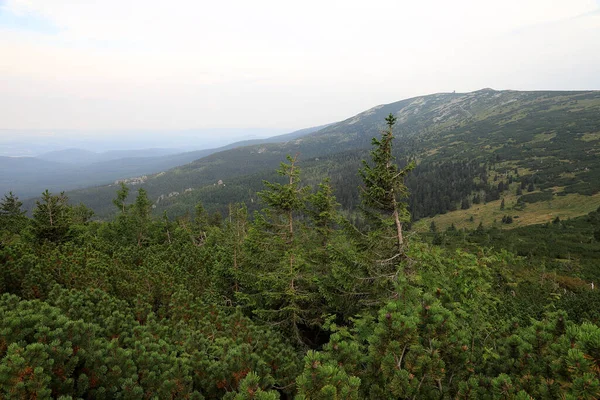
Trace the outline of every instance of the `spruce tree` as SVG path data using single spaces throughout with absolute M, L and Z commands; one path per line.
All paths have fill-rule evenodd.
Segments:
M 23 204 L 12 192 L 9 192 L 0 203 L 0 230 L 4 229 L 12 233 L 18 233 L 27 223 L 27 218 L 24 211 L 21 208 Z
M 32 223 L 35 236 L 40 241 L 48 241 L 58 243 L 67 239 L 68 234 L 72 221 L 72 212 L 71 208 L 68 204 L 68 197 L 62 192 L 58 195 L 52 195 L 47 189 L 42 195 L 42 199 L 36 201 L 36 207 L 33 212 L 33 218 Z
M 206 241 L 209 222 L 209 217 L 203 206 L 201 202 L 198 202 L 195 207 L 194 223 L 192 229 L 192 241 L 198 246 L 202 245 Z
M 337 202 L 333 194 L 333 190 L 328 179 L 327 179 L 321 183 L 317 192 L 309 196 L 307 200 L 309 204 L 308 213 L 311 219 L 316 232 L 320 239 L 322 246 L 326 246 L 330 238 L 334 231 L 338 219 L 337 208 L 340 206 Z
M 283 327 L 299 342 L 303 342 L 302 328 L 317 324 L 321 317 L 320 310 L 314 306 L 319 304 L 319 295 L 307 258 L 305 245 L 307 232 L 304 221 L 300 221 L 298 217 L 305 214 L 305 204 L 310 188 L 302 185 L 300 178 L 300 170 L 297 165 L 297 156 L 293 157 L 287 155 L 288 163 L 281 163 L 278 174 L 285 178 L 285 183 L 275 183 L 264 181 L 266 189 L 258 194 L 267 207 L 255 215 L 254 223 L 248 234 L 246 245 L 247 259 L 242 273 L 243 279 L 242 285 L 247 289 L 237 294 L 241 301 L 253 308 L 254 313 L 262 319 Z
M 466 198 L 462 200 L 461 205 L 461 209 L 464 210 L 468 209 L 472 206 L 471 205 L 468 199 L 468 198 Z
M 114 200 L 113 198 L 113 203 L 116 207 L 123 215 L 126 214 L 127 209 L 126 200 L 128 196 L 129 192 L 129 188 L 125 185 L 126 184 L 122 182 L 121 181 L 119 190 L 117 192 L 117 196 Z
M 245 289 L 240 286 L 240 268 L 245 264 L 244 245 L 248 230 L 248 212 L 244 203 L 229 204 L 229 214 L 222 232 L 222 237 L 218 244 L 222 253 L 221 257 L 217 257 L 216 264 L 215 273 L 212 279 L 213 283 L 217 285 L 223 296 L 229 299 L 233 299 L 236 293 Z
M 361 189 L 362 211 L 372 231 L 376 231 L 379 240 L 390 241 L 394 243 L 395 251 L 392 251 L 391 258 L 404 253 L 404 248 L 403 224 L 410 221 L 410 217 L 405 200 L 408 196 L 408 190 L 404 182 L 404 176 L 414 168 L 414 163 L 409 163 L 404 169 L 399 169 L 392 154 L 393 136 L 393 128 L 396 122 L 396 118 L 391 114 L 385 119 L 387 127 L 380 139 L 372 138 L 372 144 L 374 148 L 370 153 L 372 163 L 363 160 L 363 166 L 359 172 L 363 182 Z
M 480 234 L 484 233 L 485 229 L 482 222 L 480 220 L 480 222 L 475 232 L 478 234 Z
M 151 219 L 150 215 L 152 203 L 150 201 L 147 196 L 147 192 L 141 187 L 138 191 L 138 195 L 133 206 L 133 211 L 132 216 L 136 234 L 137 247 L 141 247 L 148 235 L 149 226 L 151 223 Z
M 435 233 L 437 232 L 437 227 L 435 223 L 436 222 L 432 220 L 432 221 L 429 228 L 430 232 Z

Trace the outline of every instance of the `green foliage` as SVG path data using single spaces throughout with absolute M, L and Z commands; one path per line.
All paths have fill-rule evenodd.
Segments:
M 28 223 L 25 213 L 22 209 L 23 203 L 11 192 L 9 192 L 0 203 L 0 232 L 5 230 L 11 233 L 19 233 Z
M 243 270 L 245 291 L 238 295 L 244 302 L 252 307 L 255 314 L 266 321 L 283 325 L 298 341 L 302 342 L 300 329 L 303 324 L 309 326 L 316 323 L 320 315 L 310 305 L 317 302 L 315 298 L 318 294 L 313 282 L 302 244 L 306 237 L 306 227 L 295 218 L 305 211 L 305 204 L 310 188 L 301 185 L 299 169 L 297 165 L 297 157 L 288 156 L 288 164 L 282 163 L 278 172 L 285 180 L 285 184 L 265 182 L 266 190 L 258 194 L 266 205 L 263 215 L 255 214 L 255 221 L 248 234 L 248 261 Z
M 543 192 L 536 193 L 532 193 L 525 195 L 521 196 L 518 201 L 520 202 L 527 203 L 533 203 L 543 201 L 548 201 L 552 200 L 553 196 L 552 192 L 550 191 L 545 191 Z
M 402 230 L 402 224 L 408 222 L 410 218 L 407 207 L 403 200 L 408 197 L 408 191 L 404 183 L 404 176 L 415 167 L 412 163 L 400 170 L 395 163 L 395 159 L 392 154 L 393 128 L 397 119 L 391 114 L 386 118 L 387 130 L 383 132 L 381 139 L 372 138 L 372 144 L 374 148 L 370 153 L 373 165 L 363 160 L 363 166 L 359 173 L 364 183 L 361 189 L 362 210 L 370 230 L 380 237 L 394 237 L 393 244 L 395 251 L 387 252 L 390 257 L 397 253 L 402 253 L 404 241 Z
M 345 370 L 334 362 L 325 358 L 321 352 L 309 351 L 305 357 L 305 362 L 304 373 L 297 378 L 298 394 L 296 400 L 314 399 L 331 400 L 359 400 L 359 395 L 358 390 L 361 382 L 359 378 L 352 376 L 348 376 Z
M 16 297 L 5 295 L 0 302 L 2 342 L 2 360 L 0 364 L 0 387 L 4 388 L 3 394 L 20 397 L 47 397 L 58 394 L 79 397 L 110 398 L 119 397 L 128 392 L 135 398 L 143 398 L 145 392 L 163 398 L 180 397 L 203 398 L 220 398 L 231 391 L 238 390 L 242 393 L 267 391 L 257 398 L 274 398 L 268 390 L 273 384 L 288 385 L 290 378 L 285 376 L 295 374 L 294 352 L 272 333 L 256 327 L 241 315 L 203 306 L 181 291 L 171 298 L 172 313 L 168 319 L 159 319 L 151 315 L 143 325 L 136 321 L 134 311 L 121 302 L 98 290 L 68 291 L 55 288 L 46 303 L 37 301 L 22 301 Z M 259 380 L 255 374 L 248 374 L 252 369 L 261 375 Z
M 32 226 L 34 234 L 39 242 L 47 241 L 55 243 L 59 243 L 66 240 L 72 223 L 72 210 L 68 203 L 68 199 L 63 192 L 59 195 L 52 195 L 47 189 L 42 195 L 42 199 L 36 202 L 36 207 L 33 212 Z
M 66 197 L 45 192 L 29 220 L 15 196 L 6 196 L 0 209 L 0 360 L 0 398 L 67 398 L 312 399 L 520 399 L 594 399 L 600 396 L 600 292 L 591 283 L 600 281 L 598 269 L 600 210 L 583 217 L 509 230 L 480 225 L 473 232 L 453 226 L 441 233 L 432 221 L 429 232 L 420 236 L 409 230 L 403 176 L 412 166 L 396 167 L 391 146 L 395 116 L 387 117 L 388 129 L 379 141 L 374 139 L 373 162 L 362 165 L 364 219 L 339 207 L 334 183 L 311 178 L 304 182 L 296 157 L 289 157 L 260 193 L 263 209 L 250 218 L 245 203 L 229 204 L 225 220 L 196 200 L 194 214 L 152 216 L 152 204 L 145 189 L 140 189 L 134 203 L 127 204 L 128 187 L 121 185 L 115 198 L 116 216 L 108 222 L 91 221 L 92 214 L 84 205 L 69 206 Z M 499 196 L 517 182 L 545 186 L 545 181 L 497 164 L 481 168 L 471 163 L 457 163 L 449 175 L 462 177 L 455 193 L 420 210 L 449 207 Z M 432 169 L 420 176 L 427 183 L 445 180 Z M 480 174 L 480 183 L 473 183 L 473 174 L 493 173 L 497 185 Z M 223 187 L 210 188 L 220 203 Z M 397 221 L 407 234 L 399 240 Z M 331 182 L 341 178 L 333 168 Z
M 126 183 L 122 182 L 121 181 L 119 190 L 117 192 L 117 196 L 114 200 L 113 198 L 113 203 L 118 210 L 123 214 L 126 214 L 127 208 L 126 202 L 129 192 L 129 188 L 124 184 Z

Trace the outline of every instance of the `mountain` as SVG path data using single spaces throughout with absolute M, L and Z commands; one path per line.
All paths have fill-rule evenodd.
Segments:
M 87 165 L 100 162 L 116 160 L 126 158 L 141 158 L 160 157 L 182 153 L 180 149 L 153 148 L 147 149 L 125 150 L 114 150 L 102 152 L 95 152 L 82 149 L 72 148 L 63 150 L 48 152 L 35 157 L 39 159 L 56 162 L 80 165 Z
M 41 154 L 35 157 L 38 159 L 60 163 L 77 164 L 87 164 L 92 163 L 99 160 L 99 153 L 82 149 L 74 148 L 70 148 L 68 149 L 53 151 Z
M 468 210 L 489 204 L 500 209 L 501 198 L 510 197 L 506 212 L 523 216 L 535 205 L 546 204 L 545 211 L 552 210 L 552 200 L 568 196 L 566 202 L 573 200 L 585 205 L 578 210 L 579 215 L 590 211 L 597 200 L 600 185 L 600 91 L 577 91 L 569 92 L 547 91 L 525 92 L 484 89 L 469 93 L 442 93 L 417 97 L 374 107 L 362 113 L 309 134 L 280 143 L 262 143 L 221 151 L 163 173 L 148 177 L 141 186 L 146 188 L 158 211 L 165 209 L 173 216 L 192 210 L 194 202 L 202 201 L 207 208 L 224 211 L 228 202 L 243 201 L 257 208 L 256 192 L 262 189 L 262 179 L 278 179 L 274 171 L 287 154 L 299 154 L 306 179 L 312 182 L 329 176 L 341 204 L 350 211 L 356 207 L 358 201 L 356 188 L 360 183 L 357 173 L 361 160 L 367 158 L 372 136 L 378 136 L 386 115 L 393 113 L 398 119 L 396 133 L 395 154 L 400 164 L 414 158 L 419 166 L 406 179 L 411 190 L 410 207 L 414 218 L 419 219 L 464 209 L 470 224 L 477 224 L 476 214 L 468 215 Z M 114 197 L 115 187 L 105 186 L 69 193 L 74 202 L 82 201 L 95 209 L 100 216 L 110 213 L 110 199 Z M 560 213 L 560 208 L 545 214 L 545 221 Z
M 319 126 L 269 138 L 238 142 L 220 148 L 200 150 L 170 154 L 176 150 L 170 149 L 153 149 L 112 151 L 97 153 L 79 149 L 70 149 L 46 153 L 38 157 L 2 157 L 0 164 L 0 194 L 12 191 L 22 198 L 38 195 L 46 189 L 55 192 L 112 183 L 117 180 L 158 173 L 193 161 L 222 150 L 231 149 L 251 143 L 279 143 L 311 133 L 324 127 Z

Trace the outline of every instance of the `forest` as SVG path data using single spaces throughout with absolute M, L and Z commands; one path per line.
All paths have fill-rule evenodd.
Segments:
M 214 212 L 197 202 L 193 213 L 154 215 L 149 195 L 142 187 L 134 194 L 124 183 L 117 187 L 112 202 L 113 218 L 103 221 L 93 219 L 93 212 L 83 204 L 71 205 L 66 195 L 44 192 L 29 217 L 17 196 L 9 193 L 0 203 L 0 398 L 15 399 L 341 399 L 600 399 L 600 293 L 594 285 L 600 284 L 600 209 L 582 217 L 510 230 L 480 225 L 474 230 L 457 229 L 454 225 L 442 231 L 432 222 L 428 233 L 410 230 L 413 219 L 448 211 L 457 205 L 469 208 L 481 191 L 495 201 L 506 188 L 487 174 L 502 168 L 490 162 L 416 163 L 413 157 L 393 149 L 396 118 L 390 113 L 381 136 L 372 139 L 370 152 L 357 162 L 358 170 L 333 173 L 318 181 L 305 173 L 303 158 L 289 154 L 272 178 L 264 181 L 253 204 L 231 203 Z M 500 172 L 520 189 L 524 203 L 537 201 L 543 193 L 527 193 L 528 185 L 549 185 L 550 175 L 522 180 L 513 169 Z M 344 185 L 333 185 L 351 174 Z

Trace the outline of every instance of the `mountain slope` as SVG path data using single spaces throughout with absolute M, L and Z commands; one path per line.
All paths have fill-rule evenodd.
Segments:
M 263 178 L 276 178 L 272 172 L 287 154 L 300 153 L 306 177 L 315 180 L 330 175 L 340 202 L 350 210 L 357 204 L 356 188 L 360 183 L 356 173 L 361 159 L 367 157 L 371 138 L 378 135 L 386 115 L 392 113 L 398 117 L 395 151 L 400 163 L 410 157 L 418 160 L 418 167 L 407 180 L 412 193 L 410 206 L 414 217 L 420 218 L 471 206 L 473 202 L 497 201 L 510 190 L 517 191 L 513 182 L 534 186 L 532 190 L 552 196 L 574 193 L 589 196 L 600 191 L 600 91 L 568 92 L 525 92 L 484 90 L 468 93 L 444 93 L 418 97 L 376 107 L 308 135 L 282 143 L 256 144 L 215 153 L 191 163 L 149 178 L 143 185 L 153 200 L 163 197 L 156 205 L 159 210 L 165 208 L 174 214 L 190 210 L 195 201 L 202 201 L 217 209 L 232 201 L 254 202 Z M 73 200 L 87 203 L 102 213 L 103 204 L 109 204 L 115 188 L 103 187 L 71 193 Z M 166 199 L 169 193 L 181 193 Z M 221 179 L 226 185 L 215 185 Z
M 129 150 L 115 150 L 100 152 L 96 152 L 75 148 L 53 151 L 36 156 L 36 158 L 56 162 L 80 165 L 84 165 L 127 158 L 139 158 L 160 157 L 183 153 L 178 149 L 170 149 L 156 148 Z
M 102 153 L 95 153 L 77 149 L 70 149 L 63 151 L 47 153 L 39 158 L 33 157 L 2 157 L 0 164 L 0 194 L 12 191 L 23 198 L 39 195 L 45 189 L 55 192 L 111 183 L 117 180 L 158 173 L 193 161 L 222 150 L 231 149 L 251 143 L 277 143 L 308 134 L 323 127 L 319 126 L 265 139 L 237 142 L 220 148 L 200 150 L 173 154 L 159 155 L 174 151 L 169 149 L 157 149 L 114 151 Z M 58 162 L 54 160 L 64 160 L 68 162 Z

